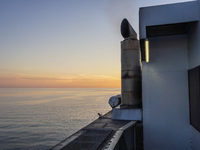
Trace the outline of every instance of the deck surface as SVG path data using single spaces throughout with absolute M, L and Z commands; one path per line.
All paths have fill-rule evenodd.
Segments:
M 106 146 L 117 130 L 125 125 L 131 121 L 121 120 L 112 120 L 112 111 L 111 111 L 91 123 L 77 132 L 66 139 L 51 149 L 54 150 L 81 150 L 79 149 L 86 150 L 98 150 Z

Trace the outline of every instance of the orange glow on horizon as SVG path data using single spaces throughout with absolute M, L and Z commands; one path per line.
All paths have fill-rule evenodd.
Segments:
M 37 76 L 26 75 L 16 76 L 0 76 L 0 88 L 117 88 L 121 87 L 121 82 L 120 78 L 112 77 L 113 76 L 93 75 L 88 75 L 80 74 L 80 75 L 64 77 L 57 77 Z

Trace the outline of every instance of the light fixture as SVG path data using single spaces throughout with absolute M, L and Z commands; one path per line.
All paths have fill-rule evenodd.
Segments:
M 149 60 L 149 40 L 147 39 L 145 39 L 145 60 L 148 64 Z

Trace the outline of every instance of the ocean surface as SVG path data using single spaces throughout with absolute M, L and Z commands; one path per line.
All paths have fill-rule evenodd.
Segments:
M 94 120 L 98 118 L 97 113 L 106 114 L 111 108 L 108 103 L 109 98 L 120 93 L 120 88 L 79 88 L 81 89 L 74 88 L 70 89 L 70 88 L 63 89 L 53 88 L 49 88 L 45 89 L 41 88 L 28 88 L 24 89 L 20 88 L 0 88 L 0 150 L 45 150 L 50 148 L 70 135 L 74 133 Z

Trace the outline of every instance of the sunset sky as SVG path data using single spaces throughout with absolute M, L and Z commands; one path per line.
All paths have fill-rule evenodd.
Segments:
M 127 18 L 138 33 L 138 7 L 180 2 L 184 2 L 184 0 L 97 0 L 0 0 L 0 83 L 0 87 L 39 87 L 43 88 L 52 87 L 68 88 L 75 87 L 120 87 L 120 43 L 123 39 L 120 34 L 120 23 L 123 18 Z

